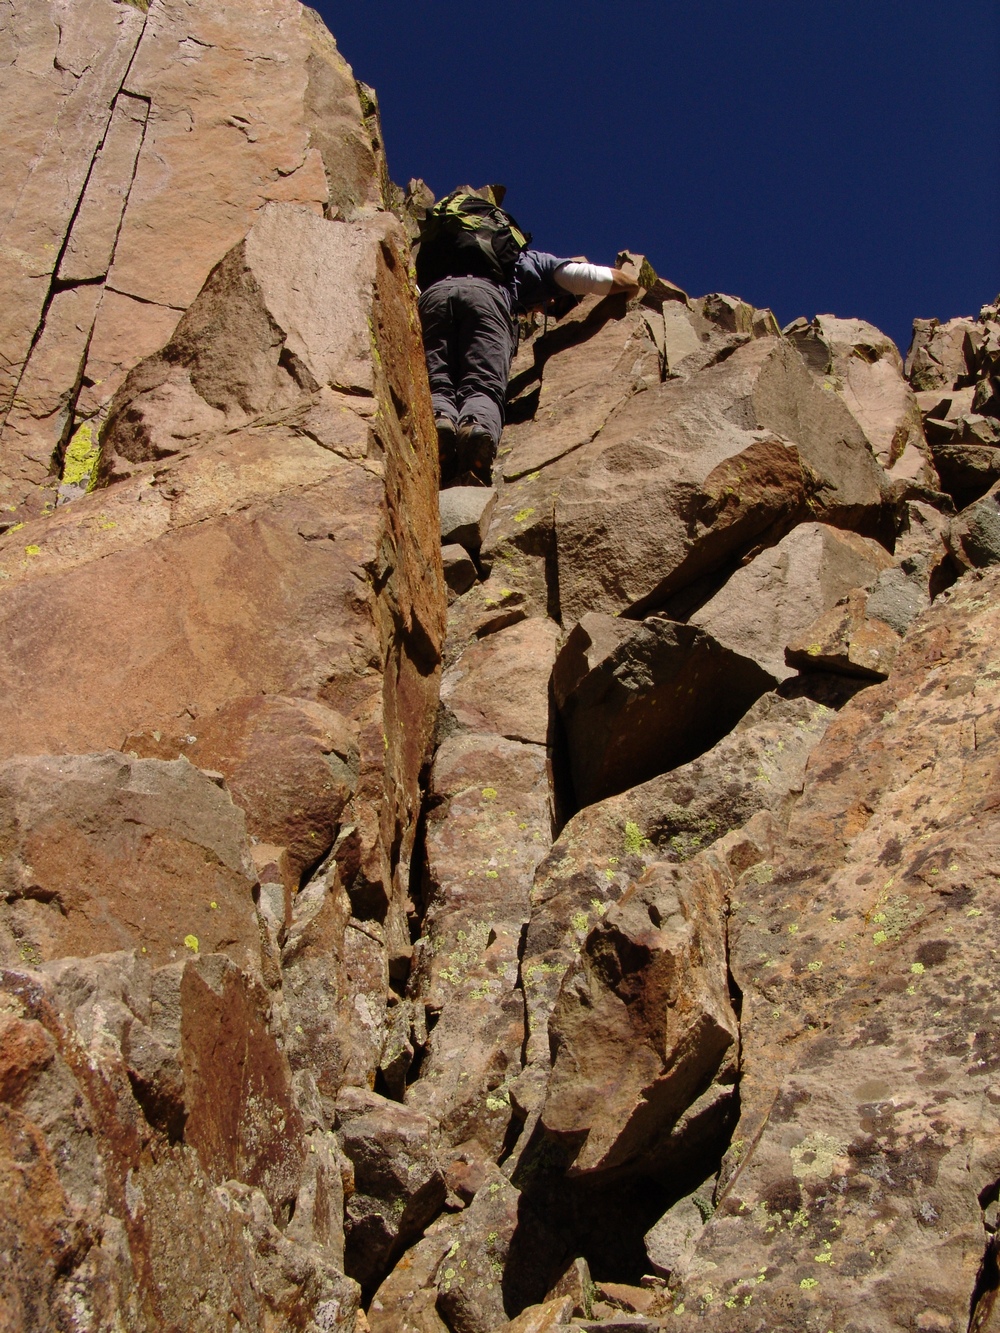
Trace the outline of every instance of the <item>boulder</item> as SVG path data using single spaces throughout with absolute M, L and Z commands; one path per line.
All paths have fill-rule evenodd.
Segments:
M 525 1050 L 528 1066 L 548 1070 L 550 1062 L 548 1023 L 564 976 L 591 929 L 649 865 L 661 860 L 686 861 L 765 809 L 785 818 L 801 789 L 808 757 L 833 715 L 831 710 L 804 697 L 786 700 L 773 693 L 764 695 L 717 745 L 692 762 L 582 810 L 569 821 L 535 872 L 521 971 L 529 1027 Z M 538 1093 L 539 1084 L 523 1078 L 512 1091 L 518 1103 Z
M 954 558 L 964 568 L 981 567 L 1000 562 L 1000 481 L 980 499 L 962 511 L 952 523 L 949 538 L 949 548 Z
M 922 427 L 920 411 L 913 390 L 903 377 L 903 363 L 895 344 L 874 326 L 862 320 L 847 320 L 820 314 L 809 323 L 799 319 L 784 330 L 814 372 L 842 398 L 863 431 L 876 458 L 892 477 L 903 474 L 927 488 L 937 483 Z
M 741 1119 L 720 1180 L 717 1209 L 699 1236 L 689 1275 L 676 1293 L 684 1303 L 697 1302 L 708 1283 L 739 1301 L 752 1292 L 754 1319 L 766 1324 L 811 1319 L 817 1297 L 833 1302 L 840 1318 L 886 1331 L 906 1321 L 964 1326 L 987 1242 L 981 1198 L 991 1198 L 998 1175 L 989 1014 L 979 978 L 989 973 L 995 919 L 990 908 L 998 826 L 991 796 L 997 739 L 991 724 L 999 681 L 993 660 L 999 601 L 995 570 L 961 579 L 912 625 L 888 680 L 856 696 L 832 723 L 814 753 L 789 827 L 764 860 L 738 876 L 730 926 L 730 965 L 743 997 Z M 886 1207 L 895 1243 L 885 1246 L 871 1229 L 869 1208 Z M 723 1307 L 702 1319 L 708 1328 L 732 1331 L 731 1312 Z M 751 1288 L 748 1276 L 763 1272 L 768 1280 Z
M 809 624 L 854 588 L 873 585 L 879 573 L 892 566 L 892 558 L 879 542 L 817 523 L 804 523 L 795 528 L 779 544 L 760 553 L 751 562 L 735 572 L 721 590 L 690 617 L 690 623 L 709 633 L 722 646 L 753 660 L 778 683 L 794 674 L 785 661 L 785 647 L 791 639 L 797 639 Z
M 445 581 L 449 590 L 449 600 L 466 592 L 477 582 L 478 572 L 474 562 L 463 546 L 456 544 L 445 544 L 442 548 L 442 562 Z
M 447 727 L 493 734 L 536 745 L 546 745 L 549 731 L 548 684 L 559 636 L 558 625 L 544 617 L 531 617 L 475 640 L 441 679 L 441 704 Z
M 195 738 L 189 734 L 128 737 L 123 745 L 128 753 L 166 758 L 181 754 L 201 768 L 222 773 L 235 802 L 246 812 L 248 831 L 258 844 L 273 848 L 266 857 L 282 859 L 282 874 L 297 886 L 302 874 L 326 856 L 337 837 L 342 812 L 355 792 L 358 767 L 358 727 L 343 715 L 312 700 L 258 695 L 234 700 L 206 719 Z
M 345 1270 L 370 1293 L 376 1289 L 403 1250 L 416 1241 L 443 1206 L 446 1192 L 444 1178 L 433 1147 L 434 1123 L 417 1112 L 367 1091 L 344 1089 L 336 1101 L 340 1144 L 354 1168 L 354 1191 L 347 1203 L 345 1223 Z
M 420 775 L 431 739 L 445 607 L 437 522 L 432 418 L 400 230 L 386 214 L 353 223 L 327 221 L 287 205 L 272 205 L 214 272 L 163 354 L 135 368 L 115 399 L 102 450 L 109 476 L 133 475 L 0 538 L 4 594 L 0 615 L 9 647 L 0 665 L 7 708 L 2 727 L 7 754 L 119 747 L 126 737 L 166 738 L 185 752 L 221 709 L 211 761 L 231 767 L 245 738 L 216 742 L 248 698 L 263 695 L 301 701 L 285 717 L 300 735 L 265 741 L 267 726 L 253 733 L 270 757 L 264 774 L 249 755 L 236 785 L 263 821 L 266 841 L 294 843 L 293 862 L 306 869 L 331 842 L 338 804 L 352 783 L 351 819 L 360 848 L 355 869 L 389 921 L 394 951 L 409 949 L 401 875 L 412 845 Z M 141 461 L 169 423 L 170 400 L 157 406 L 150 395 L 171 376 L 182 376 L 190 391 L 229 422 L 228 431 L 199 436 L 175 458 Z M 314 703 L 343 716 L 357 746 L 338 775 L 326 763 L 339 794 L 324 811 L 326 777 L 314 750 L 309 803 L 296 803 L 290 787 L 301 779 L 300 753 L 316 746 Z M 406 830 L 400 858 L 391 851 L 395 817 Z M 362 431 L 363 447 L 342 430 L 344 414 Z M 210 594 L 201 586 L 205 569 L 214 570 Z M 310 299 L 305 298 L 301 271 L 311 272 Z M 334 412 L 330 396 L 355 406 Z M 266 409 L 264 422 L 238 425 Z M 411 404 L 400 419 L 394 403 Z M 64 632 L 48 634 L 54 617 Z
M 488 530 L 497 499 L 496 491 L 490 488 L 470 486 L 454 486 L 440 492 L 439 501 L 442 545 L 456 544 L 470 551 L 478 551 Z
M 686 1262 L 693 1253 L 697 1239 L 712 1208 L 710 1193 L 707 1197 L 700 1195 L 689 1195 L 676 1202 L 644 1236 L 651 1272 L 664 1279 L 683 1272 Z
M 664 384 L 629 399 L 595 441 L 549 469 L 534 484 L 540 496 L 553 493 L 562 618 L 574 620 L 589 610 L 638 612 L 662 604 L 672 592 L 723 566 L 757 542 L 772 543 L 812 508 L 815 518 L 875 535 L 886 535 L 892 529 L 886 506 L 887 482 L 855 420 L 840 401 L 817 386 L 792 347 L 767 337 L 739 348 L 723 362 L 686 381 Z M 531 506 L 528 493 L 516 497 L 523 509 Z
M 545 1302 L 527 1307 L 517 1318 L 502 1326 L 505 1333 L 546 1333 L 551 1329 L 569 1327 L 574 1311 L 574 1303 L 571 1297 L 566 1296 L 554 1298 Z
M 590 307 L 588 317 L 567 323 L 534 341 L 533 378 L 541 381 L 531 421 L 507 427 L 502 442 L 504 478 L 512 480 L 547 466 L 593 440 L 616 409 L 634 392 L 660 382 L 660 356 L 643 311 L 623 313 L 621 298 L 612 296 Z
M 900 635 L 888 624 L 869 613 L 869 591 L 860 587 L 852 591 L 834 608 L 826 612 L 800 634 L 790 640 L 786 649 L 786 658 L 789 664 L 805 670 L 820 669 L 877 680 L 885 679 L 890 671 L 901 641 Z
M 752 660 L 720 644 L 701 629 L 655 617 L 637 623 L 591 612 L 574 628 L 558 657 L 553 676 L 555 697 L 566 733 L 573 786 L 578 805 L 586 805 L 693 759 L 716 743 L 773 683 L 772 678 Z
M 456 1333 L 490 1333 L 506 1324 L 504 1278 L 518 1221 L 519 1191 L 494 1167 L 468 1209 L 455 1219 L 448 1250 L 439 1262 L 435 1276 L 438 1308 L 448 1327 Z M 516 1277 L 523 1285 L 529 1275 L 519 1272 Z
M 969 369 L 966 353 L 966 338 L 975 332 L 975 320 L 960 316 L 943 324 L 937 319 L 914 319 L 912 341 L 905 361 L 905 374 L 915 391 L 924 391 L 956 388 Z
M 540 1120 L 547 1134 L 573 1145 L 572 1175 L 628 1168 L 649 1173 L 666 1170 L 693 1147 L 684 1130 L 696 1139 L 700 1127 L 678 1124 L 707 1087 L 718 1084 L 721 1095 L 712 1099 L 712 1110 L 718 1114 L 735 1077 L 739 1027 L 729 999 L 723 910 L 726 872 L 722 861 L 709 852 L 681 867 L 651 866 L 589 932 L 576 965 L 566 975 L 548 1026 L 554 1061 Z
M 115 954 L 45 965 L 42 970 L 6 969 L 2 974 L 3 1047 L 0 1169 L 9 1188 L 1 1226 L 5 1236 L 20 1225 L 2 1310 L 39 1327 L 53 1327 L 78 1305 L 81 1290 L 101 1308 L 153 1309 L 157 1320 L 208 1333 L 238 1309 L 244 1326 L 257 1330 L 304 1316 L 351 1333 L 360 1294 L 318 1243 L 294 1239 L 280 1230 L 295 1203 L 294 1184 L 304 1146 L 286 1075 L 262 1014 L 237 969 L 219 954 L 151 971 L 132 955 Z M 157 1040 L 172 1046 L 192 1113 L 172 1134 L 143 1118 L 151 1102 L 138 1047 Z M 260 1188 L 232 1179 L 233 1166 L 259 1174 Z M 172 982 L 165 990 L 155 979 L 168 975 Z M 211 1050 L 211 1074 L 203 1061 Z
M 434 1283 L 435 1273 L 452 1243 L 451 1229 L 452 1219 L 441 1219 L 422 1240 L 408 1250 L 379 1288 L 368 1307 L 368 1319 L 372 1333 L 448 1333 L 448 1326 L 436 1309 L 438 1290 Z

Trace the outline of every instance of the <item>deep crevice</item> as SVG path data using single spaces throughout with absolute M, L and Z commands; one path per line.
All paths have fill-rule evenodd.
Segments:
M 985 1326 L 997 1304 L 998 1292 L 1000 1288 L 1000 1265 L 998 1265 L 998 1240 L 996 1236 L 990 1236 L 987 1242 L 975 1285 L 970 1299 L 968 1333 L 976 1333 Z

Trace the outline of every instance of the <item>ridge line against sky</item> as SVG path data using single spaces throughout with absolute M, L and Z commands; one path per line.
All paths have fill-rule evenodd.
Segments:
M 1000 290 L 1000 10 L 996 0 L 954 0 L 946 7 L 928 0 L 761 0 L 751 7 L 742 0 L 619 0 L 541 0 L 496 6 L 372 0 L 363 5 L 313 0 L 358 78 L 374 86 L 379 96 L 390 171 L 397 183 L 421 175 L 439 196 L 462 181 L 506 183 L 509 206 L 543 249 L 609 263 L 622 246 L 645 252 L 660 272 L 696 295 L 720 289 L 774 310 L 780 323 L 821 312 L 869 319 L 907 350 L 912 318 L 974 314 Z

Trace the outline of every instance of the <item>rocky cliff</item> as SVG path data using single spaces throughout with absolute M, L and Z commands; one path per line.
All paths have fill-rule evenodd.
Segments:
M 787 326 L 725 294 L 691 299 L 634 253 L 641 299 L 589 298 L 560 322 L 523 327 L 495 488 L 438 490 L 436 447 L 412 284 L 410 244 L 427 189 L 390 185 L 373 92 L 358 84 L 320 20 L 296 0 L 4 0 L 0 356 L 0 1328 L 7 1330 L 331 1330 L 362 1333 L 538 1333 L 554 1327 L 869 1332 L 997 1328 L 1000 1060 L 995 1013 L 1000 716 L 1000 305 L 947 324 L 918 320 L 907 359 L 872 325 L 824 315 Z

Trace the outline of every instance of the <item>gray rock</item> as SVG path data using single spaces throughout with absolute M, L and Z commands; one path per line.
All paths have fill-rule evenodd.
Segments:
M 442 559 L 446 584 L 452 594 L 459 596 L 469 590 L 477 581 L 478 573 L 474 563 L 464 546 L 457 543 L 449 543 L 442 548 Z
M 953 557 L 966 567 L 980 567 L 1000 562 L 1000 483 L 997 483 L 979 500 L 962 511 L 953 522 L 949 540 L 949 544 Z
M 707 1190 L 703 1188 L 685 1197 L 674 1204 L 646 1234 L 644 1238 L 651 1269 L 654 1274 L 665 1278 L 676 1272 L 693 1253 L 696 1242 L 711 1208 L 711 1187 Z M 710 1187 L 715 1185 L 713 1180 L 707 1182 Z
M 930 600 L 927 589 L 926 573 L 911 559 L 885 570 L 879 576 L 867 600 L 867 614 L 887 624 L 900 635 L 904 634 L 918 614 L 929 606 Z
M 776 546 L 761 553 L 750 564 L 738 570 L 716 596 L 690 618 L 690 623 L 699 626 L 724 646 L 754 661 L 778 683 L 794 673 L 783 658 L 786 644 L 855 587 L 872 586 L 879 573 L 892 565 L 892 557 L 876 541 L 815 522 L 798 526 Z
M 756 662 L 720 644 L 701 628 L 657 618 L 635 623 L 591 612 L 575 627 L 556 662 L 553 679 L 556 699 L 566 730 L 576 799 L 583 806 L 687 762 L 714 745 L 775 682 Z
M 491 488 L 456 486 L 441 491 L 439 496 L 442 542 L 443 546 L 456 544 L 470 551 L 478 551 L 484 541 L 497 500 L 497 492 Z

